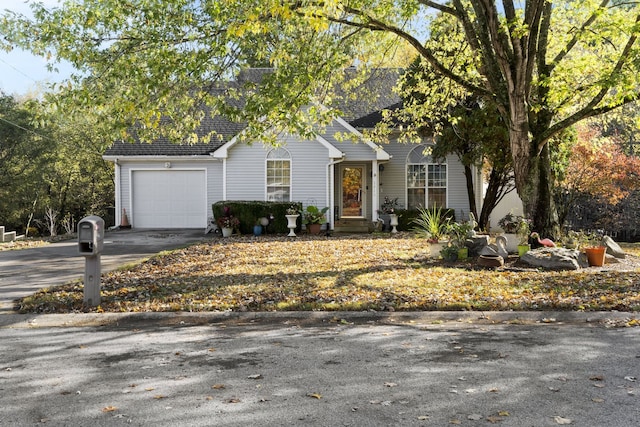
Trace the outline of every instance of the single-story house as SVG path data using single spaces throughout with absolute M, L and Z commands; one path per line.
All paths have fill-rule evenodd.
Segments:
M 393 140 L 383 145 L 375 144 L 364 137 L 360 131 L 374 126 L 381 117 L 381 110 L 393 108 L 401 101 L 392 91 L 399 74 L 395 71 L 376 74 L 366 84 L 382 95 L 363 102 L 351 98 L 340 109 L 344 114 L 319 131 L 316 137 L 309 140 L 292 135 L 283 136 L 278 147 L 255 142 L 249 145 L 235 138 L 244 126 L 215 117 L 205 119 L 204 129 L 213 128 L 223 139 L 205 144 L 179 145 L 161 139 L 151 143 L 116 142 L 105 152 L 104 158 L 115 163 L 115 190 L 116 224 L 121 224 L 124 211 L 133 228 L 205 228 L 212 214 L 211 205 L 217 201 L 234 200 L 294 201 L 321 208 L 328 207 L 327 221 L 333 230 L 350 221 L 371 222 L 379 218 L 378 210 L 385 197 L 397 199 L 401 208 L 429 207 L 435 205 L 455 209 L 457 218 L 467 217 L 469 211 L 464 170 L 456 156 L 449 156 L 444 163 L 435 163 L 425 150 L 432 142 L 426 138 L 422 144 L 405 144 Z M 246 79 L 265 71 L 252 69 L 240 74 Z M 477 194 L 481 194 L 482 183 L 478 172 Z M 354 135 L 356 142 L 349 138 L 337 138 L 338 134 Z

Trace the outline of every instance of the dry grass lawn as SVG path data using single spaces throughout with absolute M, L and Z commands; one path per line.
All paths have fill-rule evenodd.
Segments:
M 102 275 L 102 304 L 95 308 L 83 308 L 82 284 L 72 283 L 43 291 L 19 301 L 18 308 L 24 312 L 63 312 L 86 311 L 131 312 L 148 311 L 221 311 L 334 310 L 601 310 L 640 311 L 640 246 L 626 245 L 630 260 L 627 266 L 566 272 L 539 271 L 512 263 L 502 270 L 477 269 L 474 260 L 449 264 L 428 257 L 428 243 L 408 234 L 378 235 L 288 238 L 284 236 L 215 238 L 208 242 L 154 257 L 136 266 Z

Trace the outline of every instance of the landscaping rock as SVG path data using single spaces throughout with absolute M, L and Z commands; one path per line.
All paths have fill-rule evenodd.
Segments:
M 605 256 L 605 264 L 618 264 L 622 262 L 621 259 L 614 256 L 608 253 L 606 253 Z
M 584 260 L 579 251 L 563 248 L 540 248 L 529 251 L 521 257 L 521 261 L 533 266 L 551 270 L 576 270 L 588 266 L 585 259 Z
M 606 252 L 616 258 L 622 259 L 626 258 L 626 253 L 622 249 L 612 238 L 608 236 L 604 236 L 602 240 L 602 244 L 607 248 Z

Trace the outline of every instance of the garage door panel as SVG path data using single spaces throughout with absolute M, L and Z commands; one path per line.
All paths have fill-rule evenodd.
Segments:
M 132 171 L 132 203 L 133 207 L 132 226 L 139 228 L 200 228 L 206 226 L 206 187 L 205 172 L 194 170 L 167 170 L 143 171 Z

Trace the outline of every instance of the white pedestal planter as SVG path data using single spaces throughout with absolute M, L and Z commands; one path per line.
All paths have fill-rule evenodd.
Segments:
M 396 228 L 398 225 L 398 218 L 397 214 L 389 214 L 390 220 L 390 224 L 392 227 L 391 233 L 397 233 L 397 229 Z
M 287 235 L 290 237 L 296 237 L 296 235 L 294 231 L 297 226 L 297 218 L 299 217 L 299 213 L 295 215 L 285 215 L 287 219 L 288 223 L 287 226 L 290 230 L 289 234 Z
M 222 236 L 225 237 L 229 237 L 232 235 L 233 231 L 233 229 L 232 228 L 222 227 Z

